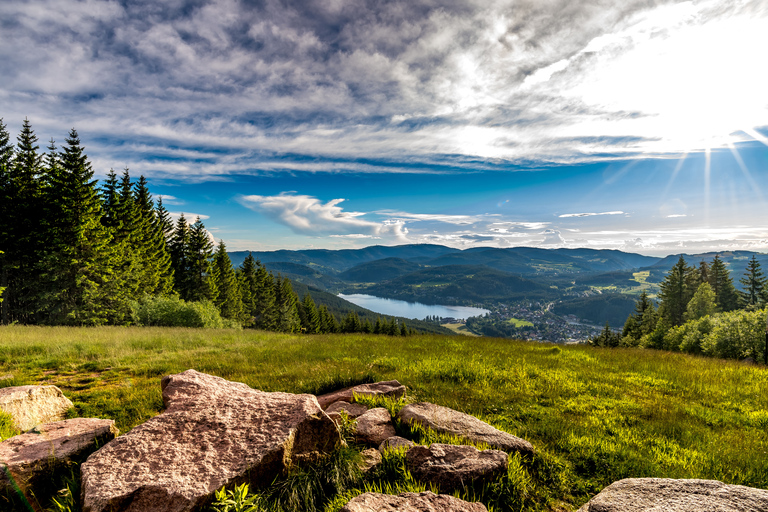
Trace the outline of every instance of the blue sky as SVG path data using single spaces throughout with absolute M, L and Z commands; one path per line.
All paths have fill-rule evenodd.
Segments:
M 231 249 L 350 248 L 374 244 L 437 243 L 458 247 L 516 246 L 613 248 L 649 254 L 743 249 L 768 251 L 768 59 L 768 4 L 763 0 L 706 0 L 687 2 L 631 0 L 322 1 L 222 0 L 4 0 L 0 12 L 0 115 L 14 134 L 28 117 L 41 140 L 63 140 L 69 128 L 77 127 L 98 176 L 128 167 L 133 175 L 144 174 L 172 212 L 201 217 L 211 232 Z

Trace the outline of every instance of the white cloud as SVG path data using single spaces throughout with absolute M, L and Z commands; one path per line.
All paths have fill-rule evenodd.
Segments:
M 237 199 L 242 205 L 259 212 L 290 228 L 296 233 L 315 236 L 320 235 L 357 235 L 381 237 L 385 236 L 404 241 L 408 232 L 402 221 L 375 222 L 359 218 L 366 213 L 345 211 L 339 205 L 345 199 L 335 199 L 324 203 L 316 197 L 283 193 L 276 196 L 267 196 L 253 195 L 241 196 Z
M 588 213 L 575 213 L 565 214 L 559 215 L 560 218 L 583 217 L 587 217 L 607 215 L 621 215 L 626 212 L 620 211 L 608 211 L 610 212 Z

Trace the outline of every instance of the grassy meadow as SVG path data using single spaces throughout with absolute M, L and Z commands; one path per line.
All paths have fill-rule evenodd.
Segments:
M 704 478 L 768 489 L 768 372 L 764 367 L 643 349 L 606 349 L 459 336 L 417 335 L 405 338 L 360 334 L 332 335 L 288 335 L 255 331 L 152 328 L 83 328 L 0 326 L 0 387 L 28 384 L 55 384 L 77 405 L 73 415 L 115 419 L 122 434 L 162 410 L 160 377 L 191 368 L 247 384 L 260 390 L 318 394 L 356 383 L 396 379 L 408 387 L 408 401 L 428 401 L 467 412 L 533 443 L 539 453 L 531 460 L 511 456 L 509 474 L 491 486 L 467 492 L 485 500 L 492 510 L 574 510 L 611 482 L 628 477 Z M 401 468 L 380 476 L 371 486 L 385 490 L 407 489 L 408 477 Z M 396 458 L 387 462 L 394 467 L 403 462 Z

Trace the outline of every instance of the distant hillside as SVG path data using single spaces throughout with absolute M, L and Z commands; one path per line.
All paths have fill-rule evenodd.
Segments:
M 527 279 L 484 266 L 454 265 L 423 269 L 392 280 L 365 288 L 360 292 L 382 297 L 432 304 L 459 304 L 477 303 L 489 300 L 519 300 L 524 299 L 539 300 L 557 297 L 556 292 L 548 287 Z
M 377 283 L 402 276 L 418 270 L 422 267 L 417 263 L 399 258 L 386 258 L 355 266 L 341 273 L 338 277 L 347 281 L 362 283 Z
M 614 293 L 604 293 L 584 298 L 578 298 L 565 301 L 555 304 L 553 312 L 558 315 L 572 315 L 596 325 L 601 325 L 607 322 L 614 328 L 620 329 L 626 321 L 629 315 L 634 312 L 636 301 L 632 296 Z
M 341 288 L 347 285 L 343 281 L 333 275 L 329 275 L 322 272 L 316 268 L 289 262 L 270 262 L 263 265 L 274 274 L 280 274 L 294 282 L 300 282 L 306 285 L 325 290 L 335 290 Z

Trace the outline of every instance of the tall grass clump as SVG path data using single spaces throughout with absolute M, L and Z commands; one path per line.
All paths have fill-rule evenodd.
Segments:
M 16 427 L 14 423 L 13 419 L 10 414 L 0 410 L 0 441 L 4 440 L 19 434 L 20 432 Z

